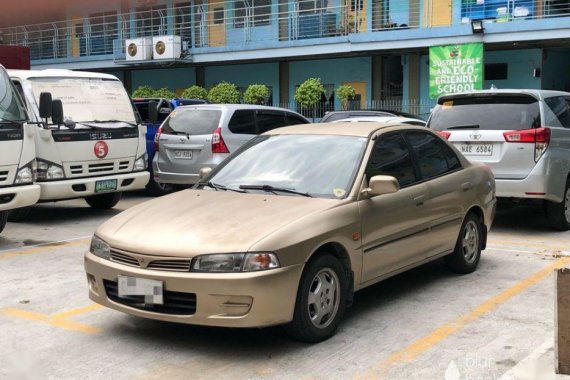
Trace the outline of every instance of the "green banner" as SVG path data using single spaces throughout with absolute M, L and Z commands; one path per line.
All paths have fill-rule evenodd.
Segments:
M 429 95 L 432 100 L 443 94 L 466 91 L 481 90 L 483 86 L 483 43 L 471 43 L 469 44 L 462 44 L 430 47 L 429 54 Z

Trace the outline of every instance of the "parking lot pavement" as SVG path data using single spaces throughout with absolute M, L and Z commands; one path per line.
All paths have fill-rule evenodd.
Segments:
M 538 209 L 524 208 L 499 213 L 478 270 L 471 275 L 459 276 L 448 272 L 440 260 L 358 292 L 336 336 L 315 346 L 290 341 L 278 327 L 263 329 L 226 329 L 189 326 L 141 319 L 103 308 L 89 301 L 83 265 L 83 254 L 88 247 L 90 236 L 99 224 L 118 211 L 93 211 L 80 200 L 36 206 L 29 222 L 8 225 L 0 240 L 0 310 L 0 378 L 118 378 L 157 379 L 162 378 L 231 379 L 412 379 L 498 379 L 542 347 L 552 376 L 553 364 L 547 346 L 553 342 L 554 268 L 569 265 L 570 233 L 550 232 Z M 124 209 L 149 198 L 137 194 L 126 196 L 117 209 Z

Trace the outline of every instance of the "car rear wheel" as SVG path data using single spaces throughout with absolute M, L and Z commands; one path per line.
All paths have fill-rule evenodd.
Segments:
M 453 253 L 445 257 L 445 261 L 450 270 L 459 274 L 466 274 L 471 273 L 476 270 L 478 264 L 480 259 L 482 247 L 482 224 L 477 216 L 470 212 L 466 217 L 461 227 L 459 235 L 456 244 L 455 249 Z
M 31 209 L 31 207 L 22 207 L 24 208 L 19 208 L 11 210 L 8 213 L 8 221 L 13 222 L 19 222 L 24 220 L 29 216 Z
M 313 343 L 322 341 L 333 336 L 344 313 L 346 306 L 346 296 L 348 287 L 346 271 L 340 261 L 332 255 L 322 255 L 308 263 L 301 278 L 296 301 L 293 321 L 285 327 L 288 335 L 296 340 Z
M 122 192 L 118 192 L 114 193 L 110 193 L 91 196 L 85 198 L 85 200 L 92 208 L 96 209 L 105 210 L 113 208 L 120 200 L 122 196 Z
M 8 216 L 8 211 L 0 211 L 0 233 L 3 231 L 6 225 Z
M 149 195 L 154 196 L 160 196 L 165 195 L 171 192 L 175 189 L 172 185 L 168 184 L 160 183 L 155 181 L 151 172 L 151 176 L 149 181 L 147 185 L 146 186 L 146 191 Z
M 554 229 L 562 231 L 566 231 L 570 230 L 570 181 L 567 181 L 563 198 L 562 202 L 554 202 L 546 201 L 545 208 L 546 213 L 549 224 Z

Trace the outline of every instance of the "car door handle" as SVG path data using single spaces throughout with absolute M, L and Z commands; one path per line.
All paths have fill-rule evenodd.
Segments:
M 462 184 L 461 185 L 461 189 L 464 191 L 468 191 L 471 187 L 472 186 L 470 182 L 466 182 Z
M 420 206 L 424 204 L 425 199 L 425 195 L 421 195 L 413 197 L 413 201 L 415 202 L 416 206 Z

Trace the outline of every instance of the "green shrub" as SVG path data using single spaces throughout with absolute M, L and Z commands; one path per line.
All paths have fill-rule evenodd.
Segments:
M 336 94 L 340 100 L 341 101 L 341 105 L 343 110 L 347 110 L 348 108 L 348 101 L 354 99 L 356 95 L 355 89 L 352 86 L 348 85 L 340 85 L 336 90 Z
M 182 98 L 187 99 L 207 99 L 208 94 L 207 90 L 200 86 L 194 85 L 184 90 L 184 91 L 181 95 Z
M 239 103 L 240 97 L 239 91 L 235 85 L 227 82 L 222 82 L 210 89 L 208 96 L 208 101 L 212 103 Z
M 269 88 L 265 85 L 255 84 L 251 84 L 246 90 L 244 94 L 244 99 L 245 103 L 252 104 L 261 105 L 266 104 L 269 97 Z
M 313 119 L 314 119 L 316 110 L 315 107 L 318 102 L 319 102 L 324 91 L 324 87 L 321 83 L 319 78 L 309 78 L 298 87 L 295 93 L 294 97 L 296 102 L 302 106 L 308 108 L 313 108 Z
M 176 93 L 172 91 L 167 88 L 163 88 L 156 90 L 153 97 L 160 98 L 172 99 L 177 98 L 177 97 Z
M 132 98 L 151 98 L 155 96 L 155 94 L 154 96 L 156 90 L 149 86 L 139 86 L 132 94 Z

